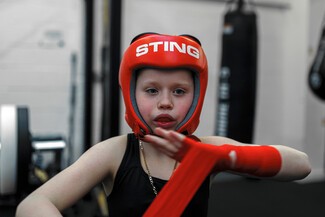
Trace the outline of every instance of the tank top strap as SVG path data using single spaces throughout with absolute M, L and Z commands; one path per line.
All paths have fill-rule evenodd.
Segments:
M 134 134 L 132 133 L 131 133 L 127 135 L 127 144 L 125 152 L 121 163 L 117 173 L 117 177 L 118 177 L 120 172 L 122 172 L 131 167 L 137 167 L 141 166 L 140 161 L 139 148 L 139 144 L 138 140 Z

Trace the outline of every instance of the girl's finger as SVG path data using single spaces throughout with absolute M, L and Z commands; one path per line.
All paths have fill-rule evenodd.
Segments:
M 176 146 L 180 148 L 181 146 L 182 148 L 182 141 L 183 141 L 185 137 L 184 135 L 179 133 L 175 131 L 170 131 L 160 128 L 156 128 L 155 131 L 156 134 L 164 138 L 169 141 L 169 142 L 174 144 Z
M 170 153 L 174 153 L 178 151 L 178 147 L 177 147 L 172 143 L 164 138 L 158 137 L 159 136 L 150 135 L 146 135 L 145 137 L 145 141 L 150 143 L 155 147 L 160 150 L 161 150 L 166 153 L 166 152 Z

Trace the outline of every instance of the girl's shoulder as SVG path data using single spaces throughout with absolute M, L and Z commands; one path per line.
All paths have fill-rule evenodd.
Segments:
M 102 157 L 106 158 L 109 164 L 112 164 L 114 171 L 114 168 L 118 167 L 124 155 L 126 149 L 128 136 L 126 135 L 122 135 L 114 137 L 113 137 L 103 141 L 97 144 L 92 147 L 97 153 L 101 155 L 101 154 L 105 155 Z
M 97 144 L 93 147 L 91 148 L 95 149 L 96 155 L 99 156 L 103 155 L 104 161 L 104 165 L 106 165 L 107 170 L 106 175 L 103 181 L 102 182 L 104 189 L 107 195 L 111 192 L 115 178 L 116 174 L 121 163 L 127 146 L 128 139 L 128 135 L 122 135 L 120 136 L 112 137 Z
M 126 133 L 125 135 L 115 136 L 100 142 L 95 145 L 93 145 L 99 148 L 108 149 L 116 149 L 117 152 L 119 149 L 123 149 L 123 147 L 125 147 L 127 143 L 127 139 L 128 135 Z

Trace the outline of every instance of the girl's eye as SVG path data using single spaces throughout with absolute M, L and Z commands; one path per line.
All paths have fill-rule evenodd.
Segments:
M 145 90 L 148 94 L 156 94 L 158 91 L 156 89 L 152 88 L 149 88 Z
M 179 88 L 175 90 L 174 89 L 174 93 L 177 95 L 184 95 L 185 94 L 185 90 L 184 90 L 180 88 Z

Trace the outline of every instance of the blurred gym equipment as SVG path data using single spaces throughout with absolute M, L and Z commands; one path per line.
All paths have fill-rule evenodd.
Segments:
M 29 193 L 34 189 L 39 186 L 61 170 L 61 158 L 62 152 L 66 146 L 65 140 L 60 135 L 32 136 L 29 129 L 29 117 L 28 108 L 24 106 L 8 105 L 1 105 L 0 108 L 0 205 L 16 205 L 23 196 Z
M 216 127 L 215 134 L 235 139 L 242 142 L 248 143 L 252 143 L 253 141 L 255 114 L 256 89 L 257 71 L 257 17 L 254 11 L 246 10 L 246 5 L 244 0 L 234 1 L 229 3 L 229 7 L 224 17 L 224 22 L 222 40 L 222 51 L 221 66 L 219 75 L 218 96 L 218 106 Z M 233 5 L 236 8 L 232 9 Z
M 317 98 L 321 100 L 325 100 L 325 16 L 323 19 L 322 25 L 322 29 L 318 47 L 318 49 L 313 62 L 310 69 L 308 77 L 308 83 L 310 88 L 312 92 Z

